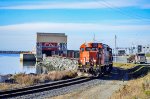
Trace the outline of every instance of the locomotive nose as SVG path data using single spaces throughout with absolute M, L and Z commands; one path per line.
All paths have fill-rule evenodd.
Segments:
M 90 59 L 95 62 L 96 62 L 97 56 L 97 52 L 90 52 Z

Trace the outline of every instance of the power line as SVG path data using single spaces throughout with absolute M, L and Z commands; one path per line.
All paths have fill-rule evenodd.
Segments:
M 123 10 L 119 8 L 114 5 L 111 4 L 104 0 L 101 0 L 104 2 L 110 5 L 111 6 L 112 6 L 121 11 Z M 147 17 L 140 16 L 136 14 L 137 15 L 133 15 L 136 16 L 138 18 L 144 19 L 142 18 L 146 19 L 144 18 L 149 19 L 150 19 L 150 18 L 145 18 Z M 129 13 L 130 16 L 132 14 L 128 12 L 132 12 L 130 11 L 125 13 Z
M 150 18 L 146 18 L 142 16 L 139 16 L 139 15 L 133 15 L 133 14 L 131 15 L 131 13 L 120 10 L 123 10 L 105 1 L 105 0 L 101 0 L 102 1 L 101 3 L 106 7 L 118 12 L 123 15 L 129 17 L 129 18 L 134 18 L 134 19 L 141 20 L 142 21 L 146 19 L 150 19 Z M 97 3 L 100 4 L 99 0 L 95 0 Z M 148 20 L 147 21 L 148 21 Z M 149 21 L 150 21 L 150 20 Z
M 137 19 L 141 19 L 140 20 L 144 18 L 145 20 L 145 17 L 140 16 L 136 15 L 132 16 L 131 13 L 127 12 L 123 12 L 122 9 L 119 8 L 114 5 L 111 4 L 104 0 L 101 1 L 104 2 L 107 6 L 108 7 L 115 10 L 120 12 L 120 13 L 129 17 L 133 18 L 133 17 Z M 100 0 L 98 0 L 98 1 L 99 1 Z M 128 14 L 127 15 L 127 13 L 128 13 Z M 149 19 L 149 18 L 148 17 L 148 19 Z

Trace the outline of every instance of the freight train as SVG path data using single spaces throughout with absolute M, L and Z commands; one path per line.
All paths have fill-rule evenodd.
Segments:
M 86 72 L 92 74 L 92 75 L 97 77 L 105 73 L 107 73 L 111 71 L 112 70 L 113 62 L 112 50 L 108 45 L 101 43 L 85 43 L 80 46 L 79 57 L 80 55 L 79 60 L 79 67 L 78 69 L 83 72 Z

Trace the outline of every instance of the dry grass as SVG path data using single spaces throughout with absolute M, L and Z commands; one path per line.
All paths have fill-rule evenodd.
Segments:
M 139 64 L 126 63 L 118 63 L 114 62 L 113 65 L 114 67 L 118 67 L 127 69 L 137 66 Z
M 132 80 L 127 83 L 127 85 L 125 85 L 118 91 L 112 95 L 111 99 L 150 99 L 150 73 L 144 77 L 138 79 Z
M 31 75 L 29 75 L 21 73 L 19 74 L 14 75 L 14 77 L 13 77 L 16 83 L 27 86 L 35 84 L 39 82 L 39 76 Z
M 5 83 L 0 83 L 0 90 L 5 90 L 17 88 L 26 87 L 24 86 L 19 84 L 15 84 Z
M 42 82 L 48 81 L 52 81 L 64 79 L 76 77 L 77 76 L 77 72 L 73 71 L 53 71 L 51 72 L 50 72 L 47 74 L 34 75 L 30 75 L 22 73 L 20 73 L 15 75 L 14 74 L 12 78 L 16 81 L 15 82 L 14 84 L 5 83 L 1 83 L 0 86 L 0 90 L 5 90 L 14 88 L 18 88 L 22 87 L 29 86 L 41 83 Z
M 73 71 L 53 71 L 51 72 L 47 73 L 49 74 L 44 74 L 40 76 L 42 78 L 40 79 L 53 80 L 53 81 L 63 79 L 76 77 L 77 76 L 77 72 Z
M 145 67 L 147 66 L 143 67 L 145 66 L 140 66 L 142 67 L 136 68 L 132 70 L 128 73 L 131 77 L 132 79 L 132 75 L 134 79 L 134 76 L 138 76 L 136 78 L 138 79 L 135 79 L 128 81 L 127 85 L 125 85 L 121 88 L 118 90 L 120 91 L 118 91 L 112 95 L 111 99 L 150 99 L 150 73 L 148 73 L 148 68 Z M 127 70 L 131 69 L 132 68 L 137 66 L 139 64 L 122 63 L 114 63 L 114 66 L 117 67 L 123 68 Z M 142 77 L 141 76 L 145 74 L 147 74 L 146 76 Z M 139 77 L 141 78 L 138 78 Z

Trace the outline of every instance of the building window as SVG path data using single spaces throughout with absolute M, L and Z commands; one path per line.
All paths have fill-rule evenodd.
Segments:
M 84 50 L 84 48 L 79 49 L 83 52 Z

